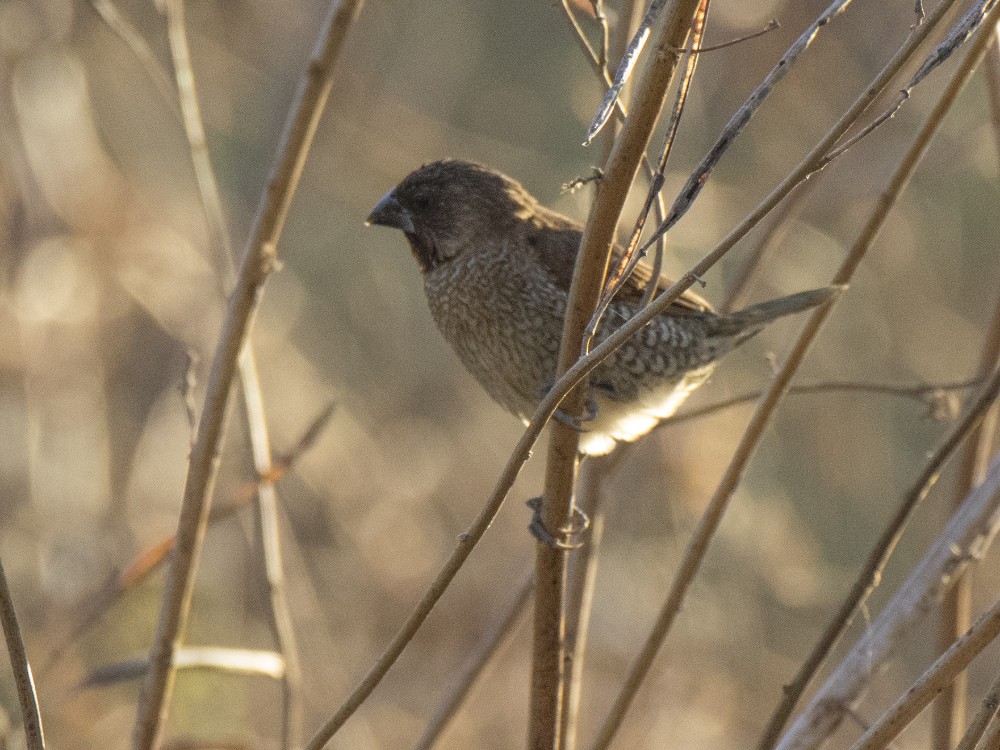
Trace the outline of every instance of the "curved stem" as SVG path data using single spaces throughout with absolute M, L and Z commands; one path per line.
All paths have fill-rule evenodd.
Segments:
M 20 704 L 26 743 L 28 750 L 44 750 L 44 733 L 41 720 L 38 701 L 31 670 L 2 562 L 0 562 L 0 623 L 3 629 L 10 662 Z

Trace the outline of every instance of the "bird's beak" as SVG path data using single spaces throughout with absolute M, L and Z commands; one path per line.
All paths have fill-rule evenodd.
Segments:
M 379 225 L 399 229 L 408 233 L 414 233 L 415 229 L 412 215 L 396 198 L 393 191 L 389 191 L 376 205 L 366 220 L 367 226 Z

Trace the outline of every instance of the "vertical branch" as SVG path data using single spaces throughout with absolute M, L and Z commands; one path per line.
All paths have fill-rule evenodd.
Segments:
M 21 709 L 25 738 L 28 750 L 44 750 L 44 734 L 31 670 L 2 562 L 0 562 L 0 625 L 2 625 Z
M 605 177 L 601 180 L 584 232 L 568 300 L 557 371 L 557 377 L 566 373 L 578 358 L 586 326 L 596 307 L 602 291 L 619 216 L 661 109 L 678 60 L 677 50 L 683 43 L 698 4 L 697 0 L 678 0 L 664 11 L 664 21 L 659 25 L 630 117 L 626 120 L 611 155 Z M 565 623 L 563 609 L 567 551 L 539 542 L 536 555 L 536 592 L 528 748 L 532 750 L 553 750 L 561 747 L 560 718 L 565 693 L 564 644 Z M 553 426 L 547 457 L 544 493 L 540 512 L 543 525 L 550 530 L 564 527 L 570 514 L 577 462 L 578 432 L 556 422 Z M 571 415 L 582 412 L 584 388 L 574 389 L 563 402 L 563 409 Z
M 234 267 L 232 245 L 229 233 L 226 227 L 222 203 L 208 149 L 206 136 L 195 84 L 195 79 L 188 41 L 184 13 L 184 0 L 166 0 L 163 7 L 167 18 L 168 40 L 174 72 L 184 131 L 188 143 L 198 189 L 211 239 L 212 250 L 217 254 L 216 266 L 220 273 L 224 288 L 231 286 Z
M 622 446 L 607 456 L 591 457 L 582 462 L 577 501 L 580 510 L 592 520 L 588 543 L 572 553 L 569 562 L 567 587 L 566 642 L 569 655 L 567 667 L 567 696 L 563 709 L 562 723 L 566 750 L 575 750 L 577 738 L 580 706 L 582 697 L 583 671 L 587 648 L 597 571 L 604 531 L 604 482 L 610 478 L 628 452 L 628 446 Z
M 207 523 L 210 499 L 217 473 L 218 459 L 232 381 L 238 367 L 239 354 L 247 340 L 265 281 L 277 262 L 277 244 L 314 135 L 332 85 L 332 72 L 350 26 L 361 5 L 361 0 L 338 0 L 331 5 L 279 145 L 275 165 L 257 212 L 229 302 L 207 387 L 206 398 L 190 460 L 170 570 L 168 576 L 155 639 L 150 653 L 150 668 L 141 693 L 133 739 L 134 750 L 150 750 L 157 744 L 174 680 L 173 660 L 189 613 L 197 562 Z
M 302 699 L 302 676 L 293 620 L 287 596 L 286 578 L 281 548 L 277 492 L 273 478 L 275 474 L 264 412 L 264 408 L 253 348 L 248 342 L 240 354 L 239 370 L 255 469 L 258 477 L 256 506 L 257 510 L 256 528 L 262 556 L 269 603 L 269 623 L 278 649 L 284 660 L 285 668 L 282 675 L 282 699 L 281 750 L 299 747 L 303 716 Z
M 248 340 L 239 357 L 239 372 L 253 460 L 258 479 L 256 502 L 257 514 L 256 530 L 263 560 L 264 578 L 269 600 L 269 625 L 285 664 L 281 679 L 282 694 L 281 749 L 286 750 L 297 745 L 302 721 L 301 694 L 301 673 L 292 617 L 286 595 L 284 567 L 282 559 L 272 456 L 257 367 L 252 345 Z M 167 15 L 169 41 L 184 125 L 203 208 L 218 259 L 217 264 L 221 286 L 225 289 L 231 286 L 234 269 L 231 238 L 227 228 L 217 183 L 209 152 L 197 94 L 186 29 L 183 0 L 167 0 L 164 7 Z
M 968 683 L 968 676 L 964 672 L 945 688 L 932 707 L 931 741 L 933 750 L 950 750 L 962 735 L 965 724 Z M 996 415 L 995 409 L 979 428 L 972 433 L 962 447 L 958 461 L 958 473 L 954 489 L 956 506 L 966 496 L 973 486 L 982 480 L 991 448 Z M 938 646 L 942 652 L 950 646 L 959 635 L 967 630 L 971 623 L 972 611 L 972 573 L 968 572 L 957 581 L 942 603 L 938 627 Z M 987 62 L 983 70 L 990 101 L 997 155 L 1000 159 L 1000 72 L 997 67 L 1000 56 L 994 33 L 994 40 L 987 55 Z M 1000 296 L 999 294 L 980 359 L 977 377 L 987 377 L 1000 357 Z
M 583 674 L 599 555 L 604 530 L 603 501 L 603 483 L 619 465 L 627 451 L 624 446 L 605 457 L 593 457 L 582 463 L 578 503 L 580 509 L 591 521 L 588 543 L 571 554 L 568 564 L 567 576 L 566 631 L 565 636 L 568 652 L 566 667 L 567 694 L 562 706 L 560 736 L 564 737 L 564 750 L 575 750 L 579 725 L 579 713 L 582 696 Z M 598 78 L 603 97 L 611 81 L 609 66 L 619 64 L 641 15 L 641 2 L 630 0 L 620 9 L 618 23 L 606 45 L 608 49 L 601 57 Z M 602 168 L 606 167 L 614 147 L 619 128 L 617 122 L 608 125 L 598 136 L 601 155 L 599 162 Z M 657 220 L 662 220 L 665 207 L 661 191 L 656 190 Z M 656 183 L 653 171 L 647 157 L 642 160 L 651 188 Z M 619 112 L 624 113 L 624 93 L 616 103 Z M 658 256 L 661 260 L 665 241 L 657 244 Z M 583 38 L 584 52 L 594 56 Z M 564 2 L 565 11 L 570 12 L 568 5 Z M 603 25 L 606 34 L 606 18 Z

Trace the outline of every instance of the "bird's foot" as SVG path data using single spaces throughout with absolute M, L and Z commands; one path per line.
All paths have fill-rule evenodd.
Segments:
M 569 415 L 558 407 L 553 414 L 553 417 L 562 424 L 578 432 L 583 433 L 589 432 L 588 428 L 584 427 L 585 423 L 592 421 L 597 416 L 597 407 L 595 402 L 591 399 L 587 399 L 585 404 L 586 412 L 583 416 L 579 416 Z
M 590 175 L 583 177 L 577 177 L 570 181 L 562 185 L 562 192 L 571 194 L 574 193 L 589 183 L 602 181 L 604 177 L 604 171 L 597 167 L 593 167 Z
M 572 508 L 572 521 L 566 526 L 559 529 L 559 537 L 552 534 L 545 526 L 541 516 L 542 496 L 529 499 L 526 503 L 533 511 L 531 521 L 528 528 L 532 535 L 541 542 L 556 549 L 568 551 L 577 549 L 583 546 L 583 541 L 574 541 L 573 539 L 584 533 L 590 527 L 590 520 L 588 516 L 576 507 Z
M 591 398 L 586 398 L 584 406 L 585 410 L 585 414 L 581 416 L 577 416 L 568 414 L 560 408 L 555 409 L 552 417 L 562 424 L 578 432 L 584 433 L 589 430 L 584 426 L 586 422 L 592 421 L 597 417 L 598 409 L 596 402 Z M 552 388 L 552 384 L 550 381 L 539 390 L 539 399 L 544 399 Z

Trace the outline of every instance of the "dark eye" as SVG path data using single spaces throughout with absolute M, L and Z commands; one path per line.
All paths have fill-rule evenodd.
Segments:
M 416 210 L 425 210 L 431 207 L 432 201 L 430 197 L 426 195 L 416 195 L 413 200 L 413 205 Z

